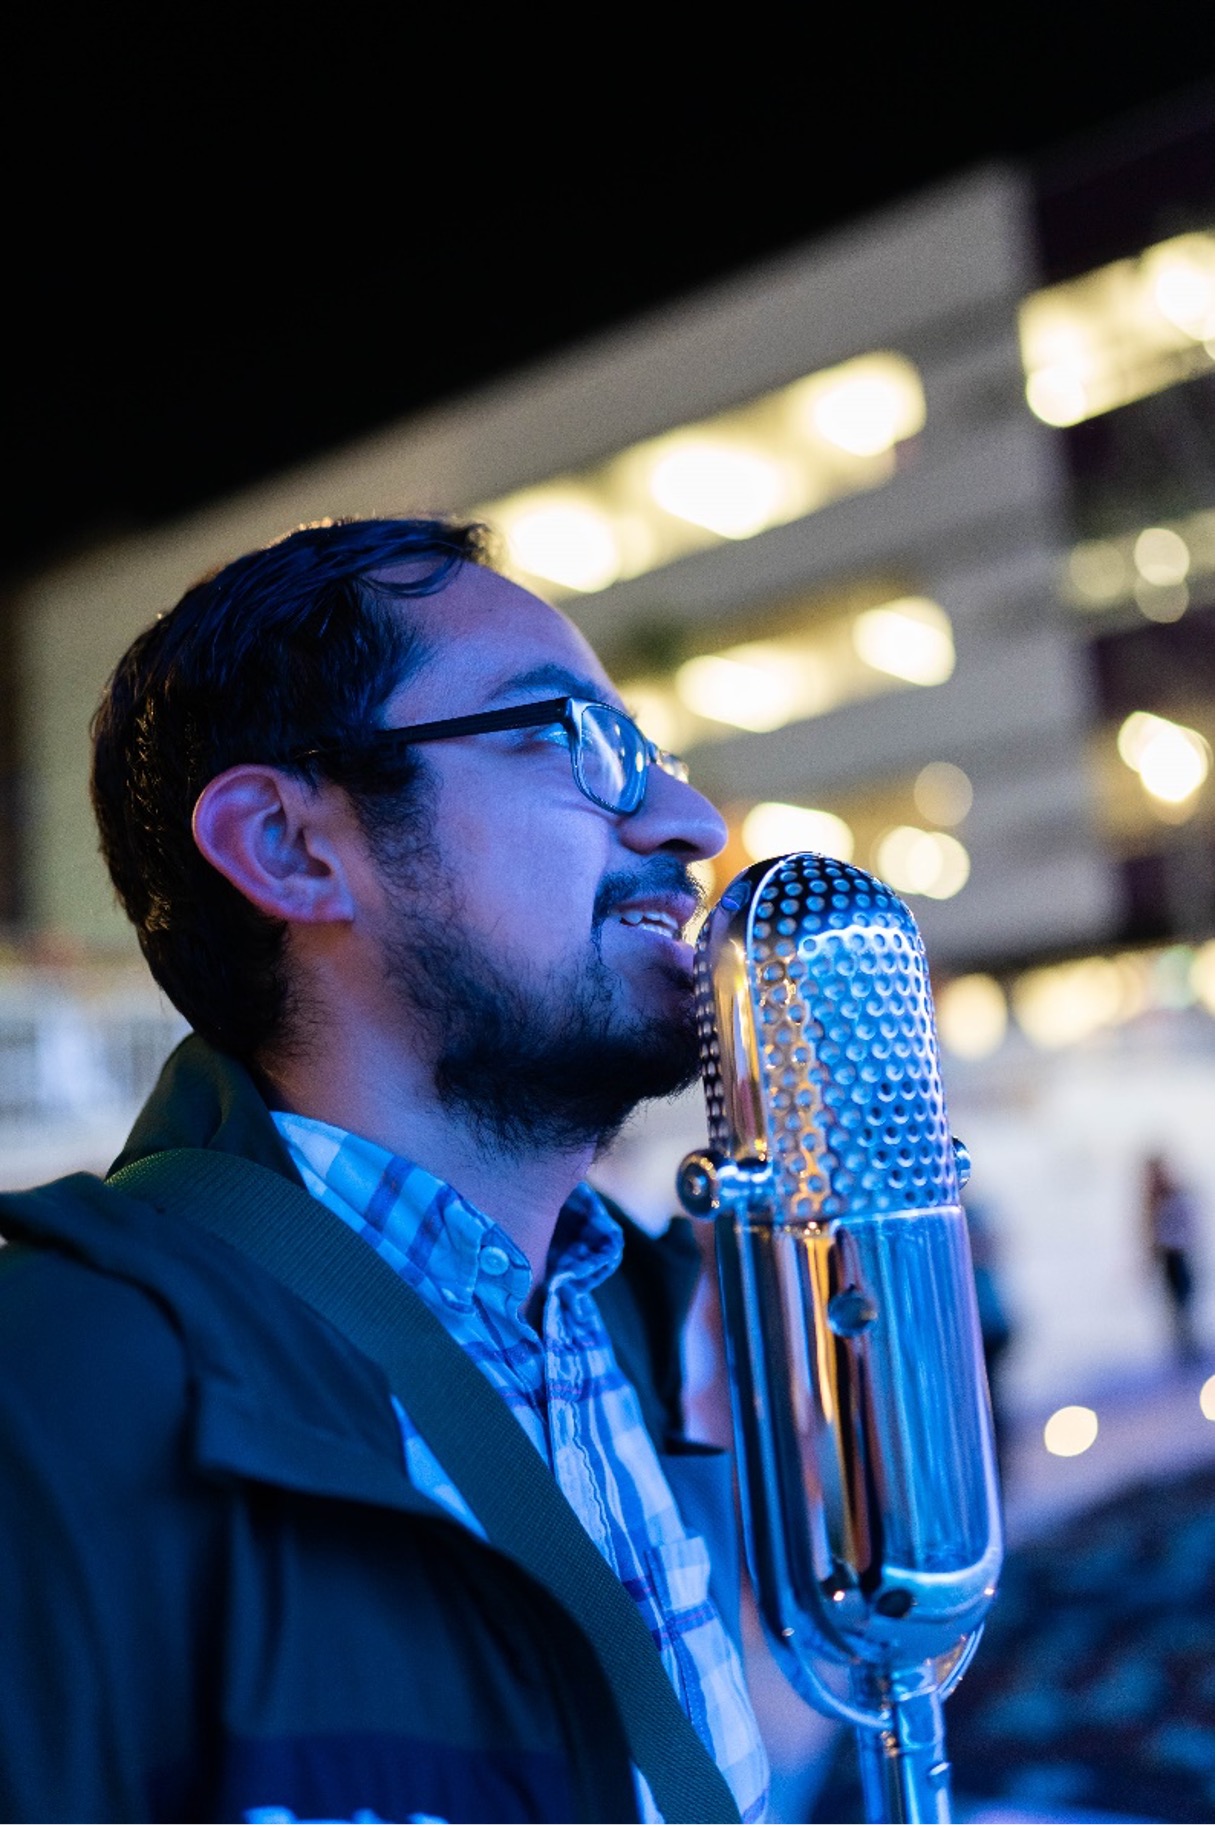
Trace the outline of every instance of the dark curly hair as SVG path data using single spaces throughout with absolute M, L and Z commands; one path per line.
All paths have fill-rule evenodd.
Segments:
M 376 726 L 386 701 L 427 655 L 421 637 L 396 606 L 405 598 L 434 594 L 462 562 L 487 563 L 486 528 L 438 519 L 369 519 L 309 525 L 206 576 L 135 640 L 114 671 L 92 723 L 92 794 L 104 859 L 154 977 L 198 1033 L 238 1058 L 251 1059 L 287 1038 L 294 1009 L 284 947 L 286 925 L 256 910 L 199 852 L 190 829 L 194 805 L 208 781 L 238 762 L 275 762 L 314 784 L 323 772 L 346 787 L 370 842 L 427 822 L 424 764 L 413 758 L 391 768 L 360 752 L 361 734 Z M 343 762 L 293 761 L 303 750 L 334 744 L 347 751 Z M 409 583 L 386 583 L 385 569 L 410 562 L 414 573 Z

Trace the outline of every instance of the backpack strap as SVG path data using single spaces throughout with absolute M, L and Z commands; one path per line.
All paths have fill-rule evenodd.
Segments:
M 511 1557 L 561 1604 L 586 1635 L 611 1686 L 635 1764 L 642 1770 L 667 1823 L 736 1823 L 740 1819 L 731 1790 L 683 1711 L 639 1611 L 582 1526 L 551 1473 L 505 1403 L 416 1292 L 340 1219 L 285 1176 L 237 1156 L 201 1149 L 170 1149 L 123 1167 L 108 1182 L 124 1192 L 198 1223 L 242 1252 L 303 1300 L 383 1370 L 396 1396 L 485 1529 L 491 1544 Z

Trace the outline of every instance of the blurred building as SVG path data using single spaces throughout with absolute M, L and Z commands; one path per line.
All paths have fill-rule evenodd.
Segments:
M 732 835 L 716 879 L 783 849 L 825 849 L 883 875 L 912 902 L 933 960 L 956 1124 L 968 1133 L 1024 1330 L 1054 1339 L 1051 1379 L 1028 1360 L 1027 1391 L 1113 1358 L 1117 1312 L 1139 1352 L 1156 1350 L 1152 1303 L 1143 1301 L 1132 1208 L 1137 1150 L 1165 1148 L 1206 1195 L 1209 1185 L 1213 755 L 1213 232 L 1195 172 L 1210 129 L 1188 121 L 1062 160 L 1043 173 L 985 168 L 180 523 L 88 555 L 34 581 L 17 607 L 21 869 L 6 901 L 15 963 L 0 984 L 0 1136 L 10 1135 L 6 1185 L 61 1166 L 100 1165 L 129 1108 L 154 1035 L 175 1024 L 132 968 L 134 946 L 98 862 L 86 794 L 88 717 L 125 643 L 204 570 L 303 521 L 333 514 L 478 512 L 502 532 L 506 567 L 569 612 L 598 648 L 651 735 L 688 755 L 695 780 L 723 807 Z M 645 1206 L 670 1200 L 671 1164 L 697 1109 L 657 1114 L 607 1166 Z M 53 1058 L 68 1008 L 78 1009 L 79 1095 Z M 1071 1317 L 1073 1278 L 1093 1274 L 1106 1291 L 1086 1321 Z

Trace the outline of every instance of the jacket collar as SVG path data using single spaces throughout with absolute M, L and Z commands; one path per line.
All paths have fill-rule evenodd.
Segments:
M 248 1478 L 274 1485 L 441 1515 L 406 1479 L 398 1430 L 383 1373 L 274 1278 L 220 1239 L 188 1220 L 177 1221 L 91 1175 L 77 1174 L 47 1186 L 0 1199 L 0 1235 L 58 1250 L 142 1289 L 177 1331 L 188 1362 L 193 1399 L 193 1452 L 198 1468 L 214 1475 Z M 253 1080 L 241 1065 L 192 1035 L 171 1055 L 114 1168 L 169 1147 L 213 1148 L 254 1160 L 300 1183 Z
M 244 1157 L 299 1181 L 290 1156 L 277 1131 L 249 1069 L 191 1033 L 169 1057 L 122 1150 L 110 1169 L 111 1173 L 146 1155 L 177 1147 L 213 1148 Z

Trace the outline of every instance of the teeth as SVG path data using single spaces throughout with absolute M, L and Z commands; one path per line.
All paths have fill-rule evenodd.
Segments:
M 620 916 L 622 923 L 632 926 L 644 925 L 664 933 L 668 937 L 677 938 L 680 933 L 679 924 L 673 917 L 656 911 L 630 910 Z

